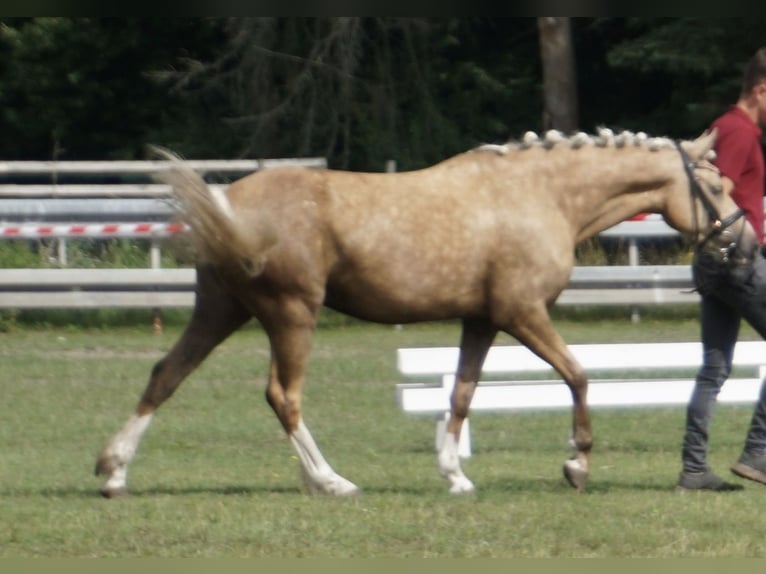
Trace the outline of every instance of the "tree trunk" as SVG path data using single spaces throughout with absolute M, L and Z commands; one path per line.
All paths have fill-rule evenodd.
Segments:
M 540 17 L 538 21 L 543 78 L 543 126 L 545 130 L 556 129 L 569 134 L 578 128 L 578 108 L 576 78 L 571 32 L 570 17 Z

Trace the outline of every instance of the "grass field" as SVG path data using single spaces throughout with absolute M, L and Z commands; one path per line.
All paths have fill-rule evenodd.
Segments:
M 146 327 L 97 329 L 16 327 L 0 335 L 2 370 L 0 419 L 0 557 L 750 557 L 765 556 L 766 522 L 759 517 L 766 489 L 750 484 L 740 493 L 679 495 L 672 490 L 678 473 L 683 408 L 593 412 L 596 439 L 589 492 L 578 496 L 560 477 L 570 422 L 569 412 L 479 415 L 471 419 L 474 455 L 463 467 L 478 487 L 477 495 L 452 498 L 435 469 L 432 419 L 404 416 L 395 404 L 395 350 L 398 346 L 456 344 L 458 331 L 454 324 L 397 328 L 351 325 L 323 329 L 318 332 L 305 400 L 306 419 L 326 457 L 338 471 L 364 489 L 360 497 L 341 499 L 303 495 L 295 455 L 262 396 L 268 353 L 262 332 L 249 327 L 224 343 L 159 412 L 130 470 L 131 497 L 108 501 L 97 494 L 100 481 L 91 474 L 97 452 L 130 414 L 153 364 L 176 339 L 178 326 L 156 336 Z M 639 325 L 618 317 L 561 319 L 559 326 L 569 342 L 696 340 L 699 331 L 694 317 L 653 318 L 649 313 Z M 751 409 L 721 406 L 714 421 L 711 462 L 723 474 L 740 451 Z

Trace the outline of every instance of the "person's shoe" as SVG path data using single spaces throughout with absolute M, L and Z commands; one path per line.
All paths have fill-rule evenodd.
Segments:
M 716 492 L 738 491 L 743 489 L 742 485 L 727 482 L 709 470 L 702 472 L 681 472 L 679 478 L 676 488 L 677 492 L 711 491 Z
M 731 472 L 738 476 L 764 484 L 766 484 L 766 454 L 755 454 L 743 452 L 737 463 L 731 467 Z

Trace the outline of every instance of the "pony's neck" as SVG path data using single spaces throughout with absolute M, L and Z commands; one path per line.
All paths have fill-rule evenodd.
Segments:
M 657 211 L 659 205 L 661 201 L 661 194 L 656 187 L 655 189 L 625 193 L 612 197 L 596 205 L 590 213 L 584 214 L 584 218 L 576 232 L 578 242 L 591 237 L 615 225 L 640 213 Z
M 588 238 L 639 213 L 662 211 L 668 187 L 685 183 L 686 174 L 681 168 L 681 159 L 674 150 L 620 149 L 598 149 L 584 150 L 589 156 L 580 159 L 590 161 L 588 181 L 578 182 L 574 179 L 568 184 L 572 194 L 582 194 L 583 198 L 569 201 L 569 208 L 576 238 L 578 242 Z

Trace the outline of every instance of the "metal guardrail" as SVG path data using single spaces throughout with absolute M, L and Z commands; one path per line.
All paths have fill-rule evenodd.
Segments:
M 117 308 L 155 308 L 188 307 L 193 306 L 196 272 L 191 268 L 176 269 L 0 269 L 0 308 L 13 309 L 90 308 L 108 307 Z M 691 270 L 689 266 L 595 266 L 575 268 L 568 286 L 559 298 L 558 305 L 652 305 L 672 303 L 693 303 L 698 301 L 698 295 L 692 291 Z
M 193 306 L 196 281 L 196 270 L 191 268 L 167 269 L 0 269 L 0 308 L 11 309 L 54 309 L 131 308 L 188 308 Z
M 129 160 L 125 161 L 0 161 L 0 176 L 7 175 L 17 176 L 22 175 L 55 175 L 88 174 L 92 175 L 155 174 L 170 168 L 173 163 L 164 160 L 152 161 Z M 185 159 L 184 163 L 196 171 L 208 173 L 221 173 L 250 172 L 262 169 L 282 166 L 327 167 L 325 158 L 310 157 L 308 158 L 292 158 L 205 160 Z
M 100 197 L 102 198 L 82 198 L 64 199 L 54 198 L 22 199 L 0 199 L 0 219 L 5 222 L 37 222 L 44 223 L 67 222 L 167 222 L 173 217 L 173 209 L 168 200 L 148 198 L 117 199 Z
M 626 266 L 586 266 L 574 268 L 568 285 L 557 301 L 557 305 L 587 305 L 632 306 L 674 304 L 693 304 L 699 302 L 699 295 L 694 289 L 691 267 L 687 265 L 630 265 Z

